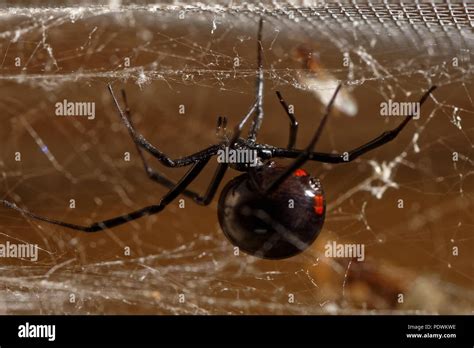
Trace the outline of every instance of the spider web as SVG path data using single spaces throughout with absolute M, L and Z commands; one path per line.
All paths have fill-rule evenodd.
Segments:
M 342 153 L 356 147 L 398 124 L 400 117 L 380 117 L 380 103 L 388 100 L 415 101 L 433 84 L 439 87 L 423 108 L 419 119 L 412 122 L 394 141 L 350 163 L 338 165 L 308 164 L 306 169 L 321 179 L 328 203 L 325 226 L 316 243 L 301 255 L 281 261 L 260 260 L 235 251 L 218 226 L 216 199 L 209 207 L 200 207 L 187 200 L 183 209 L 176 199 L 162 214 L 144 218 L 105 232 L 87 235 L 27 219 L 8 209 L 0 208 L 0 242 L 38 244 L 39 260 L 0 258 L 0 313 L 17 313 L 298 314 L 337 313 L 471 313 L 474 307 L 472 259 L 469 254 L 473 247 L 474 130 L 473 41 L 474 5 L 466 3 L 434 1 L 409 4 L 388 1 L 368 3 L 266 1 L 259 5 L 239 1 L 221 2 L 137 4 L 115 1 L 103 5 L 61 6 L 10 6 L 0 9 L 1 110 L 0 147 L 1 197 L 44 216 L 81 224 L 102 220 L 157 202 L 167 190 L 148 180 L 133 144 L 117 116 L 105 84 L 111 82 L 115 90 L 126 89 L 136 127 L 150 141 L 173 158 L 192 153 L 216 142 L 215 125 L 217 115 L 227 115 L 231 126 L 243 116 L 255 98 L 256 38 L 259 17 L 264 16 L 265 117 L 259 141 L 277 146 L 286 145 L 289 123 L 273 92 L 279 89 L 294 108 L 300 125 L 297 147 L 304 148 L 317 124 L 331 83 L 341 79 L 345 84 L 345 94 L 328 123 L 317 151 Z M 64 100 L 95 103 L 95 119 L 55 116 L 55 104 Z M 325 245 L 332 242 L 364 244 L 365 261 L 325 257 Z M 191 187 L 203 192 L 216 165 L 212 163 Z M 180 169 L 165 169 L 150 158 L 151 165 L 176 181 L 185 173 Z M 312 54 L 312 69 L 299 54 L 303 48 Z M 77 207 L 70 209 L 70 199 L 74 199 Z M 402 303 L 396 302 L 399 294 L 405 295 Z M 21 153 L 21 161 L 14 160 L 17 152 Z M 228 172 L 226 181 L 237 174 Z

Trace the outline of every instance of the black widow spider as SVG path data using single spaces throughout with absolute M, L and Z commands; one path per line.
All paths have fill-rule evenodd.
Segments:
M 170 189 L 158 203 L 145 207 L 127 214 L 85 226 L 60 221 L 37 215 L 6 200 L 0 200 L 3 205 L 15 210 L 28 217 L 68 228 L 85 232 L 95 232 L 115 227 L 144 216 L 159 213 L 180 194 L 193 199 L 198 205 L 208 205 L 212 200 L 229 166 L 244 173 L 228 182 L 221 192 L 218 207 L 218 216 L 223 232 L 231 242 L 242 250 L 257 257 L 272 259 L 288 258 L 301 252 L 312 244 L 321 230 L 325 215 L 325 198 L 320 182 L 300 168 L 306 161 L 316 161 L 326 163 L 343 163 L 351 161 L 363 154 L 394 139 L 413 117 L 413 115 L 407 117 L 395 128 L 384 133 L 363 145 L 344 154 L 322 153 L 313 151 L 321 135 L 341 85 L 338 86 L 328 105 L 317 129 L 307 147 L 302 150 L 294 149 L 298 126 L 295 116 L 290 110 L 280 93 L 276 92 L 279 100 L 290 120 L 289 142 L 286 149 L 257 143 L 256 138 L 263 119 L 263 99 L 262 26 L 263 20 L 260 18 L 257 45 L 258 63 L 256 99 L 249 111 L 235 127 L 230 138 L 224 137 L 221 142 L 191 155 L 173 160 L 150 143 L 134 129 L 124 90 L 122 95 L 126 109 L 122 111 L 110 84 L 108 86 L 119 115 L 136 145 L 146 172 L 150 179 Z M 213 156 L 224 149 L 251 151 L 257 154 L 257 162 L 252 164 L 220 162 L 204 196 L 187 189 Z M 167 167 L 192 166 L 176 184 L 149 166 L 141 150 L 145 150 Z M 270 158 L 295 158 L 288 167 L 277 166 Z M 240 137 L 243 127 L 254 113 L 247 138 Z M 217 130 L 223 130 L 228 120 L 219 116 Z M 423 104 L 435 88 L 433 85 L 422 97 L 418 103 Z

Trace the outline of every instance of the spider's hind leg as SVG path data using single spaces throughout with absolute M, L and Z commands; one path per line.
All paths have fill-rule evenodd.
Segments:
M 115 227 L 140 218 L 144 216 L 156 214 L 160 212 L 179 195 L 183 192 L 186 188 L 198 175 L 209 161 L 210 157 L 204 160 L 197 161 L 174 187 L 169 190 L 163 197 L 158 204 L 150 205 L 132 212 L 109 219 L 87 225 L 88 226 L 69 223 L 53 219 L 39 215 L 19 207 L 14 203 L 4 200 L 0 200 L 0 204 L 7 208 L 15 210 L 25 216 L 41 221 L 79 231 L 91 233 L 96 232 Z

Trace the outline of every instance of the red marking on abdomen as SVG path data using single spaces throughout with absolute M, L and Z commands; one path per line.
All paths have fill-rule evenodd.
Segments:
M 314 196 L 314 209 L 317 215 L 322 215 L 324 210 L 324 199 L 322 195 L 318 195 Z
M 305 170 L 301 169 L 298 169 L 294 171 L 294 176 L 300 177 L 304 176 L 308 176 L 308 174 Z

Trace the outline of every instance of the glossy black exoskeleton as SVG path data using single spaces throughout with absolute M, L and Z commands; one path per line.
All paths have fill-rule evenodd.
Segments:
M 218 212 L 219 222 L 226 237 L 241 250 L 258 257 L 272 259 L 279 259 L 291 257 L 307 249 L 317 237 L 323 226 L 325 214 L 325 202 L 324 195 L 320 182 L 302 169 L 297 169 L 272 192 L 268 194 L 260 193 L 260 188 L 266 186 L 287 168 L 277 166 L 274 162 L 270 162 L 251 173 L 245 173 L 228 182 L 224 188 L 219 199 Z

